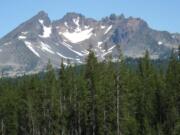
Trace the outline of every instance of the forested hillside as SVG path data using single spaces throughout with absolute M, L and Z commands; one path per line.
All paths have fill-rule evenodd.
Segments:
M 169 59 L 169 63 L 166 71 L 152 64 L 147 51 L 143 59 L 142 57 L 139 61 L 136 68 L 129 67 L 122 57 L 120 62 L 112 63 L 110 58 L 106 61 L 98 63 L 94 53 L 91 52 L 88 57 L 85 66 L 65 66 L 61 63 L 61 69 L 57 74 L 49 62 L 47 66 L 47 72 L 42 75 L 34 75 L 26 76 L 14 79 L 1 78 L 0 83 L 0 135 L 179 135 L 180 133 L 180 52 L 177 57 L 174 53 Z

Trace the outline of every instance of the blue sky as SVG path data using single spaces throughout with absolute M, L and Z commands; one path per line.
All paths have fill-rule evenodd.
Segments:
M 160 30 L 166 30 L 172 32 L 180 32 L 180 0 L 1 0 L 0 9 L 0 37 L 2 37 L 21 23 L 25 21 L 30 18 L 36 14 L 41 10 L 43 10 L 47 12 L 52 20 L 60 19 L 62 16 L 68 12 L 72 12 L 72 11 L 76 12 L 81 13 L 88 17 L 92 17 L 96 19 L 101 19 L 102 17 L 110 15 L 111 13 L 122 14 L 128 17 L 128 16 L 139 17 L 147 21 L 150 27 Z

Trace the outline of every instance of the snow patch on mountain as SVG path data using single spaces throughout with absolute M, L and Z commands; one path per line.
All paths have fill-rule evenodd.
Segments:
M 109 54 L 112 53 L 113 49 L 117 46 L 115 45 L 110 48 L 105 52 L 105 50 L 102 50 L 104 53 L 101 55 L 104 60 L 105 58 L 104 57 Z
M 100 41 L 102 42 L 98 42 L 98 46 L 102 44 L 104 42 Z
M 44 21 L 43 20 L 39 20 L 39 21 L 43 27 L 43 35 L 39 35 L 40 37 L 45 38 L 51 37 L 50 36 L 52 32 L 52 27 L 50 26 L 48 27 L 44 25 Z
M 34 50 L 32 43 L 31 45 L 31 42 L 26 41 L 24 42 L 27 47 L 37 56 L 39 57 L 41 56 L 37 53 L 39 52 L 36 52 L 35 48 Z
M 102 42 L 98 42 L 98 48 L 101 49 L 102 47 L 100 46 L 104 43 Z
M 69 57 L 67 57 L 58 52 L 56 52 L 56 54 L 65 59 L 74 60 L 73 58 Z
M 41 47 L 42 51 L 44 51 L 48 52 L 52 54 L 56 54 L 50 49 L 52 48 L 48 45 L 42 42 L 41 43 Z
M 106 30 L 104 34 L 106 34 L 112 29 L 112 25 L 110 25 Z
M 89 29 L 91 27 L 86 25 L 84 27 L 85 29 Z
M 101 29 L 105 29 L 105 26 L 101 25 Z
M 103 58 L 110 53 L 112 53 L 112 50 L 108 51 L 102 54 L 102 56 Z
M 40 24 L 44 25 L 44 21 L 43 20 L 39 20 Z
M 78 16 L 77 18 L 73 18 L 73 21 L 76 25 L 77 26 L 79 27 L 80 25 L 79 26 L 80 18 Z
M 92 34 L 93 28 L 89 28 L 91 29 L 81 30 L 80 30 L 70 33 L 72 32 L 67 31 L 62 33 L 63 32 L 58 33 L 61 34 L 68 40 L 72 43 L 78 43 L 88 39 L 92 36 L 93 32 Z
M 160 41 L 159 40 L 158 45 L 162 45 L 163 43 L 164 42 Z
M 62 42 L 65 44 L 62 44 L 68 48 L 72 48 L 73 47 L 65 42 Z M 65 40 L 64 39 L 64 41 L 65 41 Z
M 107 50 L 109 51 L 113 50 L 116 46 L 115 44 L 114 46 L 113 46 Z
M 64 25 L 67 27 L 69 27 L 67 22 L 64 22 Z
M 62 42 L 62 46 L 63 45 L 66 47 L 71 51 L 75 53 L 80 56 L 83 56 L 83 54 L 73 49 L 72 50 L 72 46 L 71 48 L 70 45 L 64 42 Z
M 90 52 L 86 50 L 82 50 L 84 51 L 80 51 L 86 55 L 90 54 L 88 53 Z
M 20 40 L 26 39 L 26 36 L 23 36 L 21 35 L 17 38 Z
M 21 31 L 22 35 L 27 35 L 29 33 L 27 32 L 22 32 Z

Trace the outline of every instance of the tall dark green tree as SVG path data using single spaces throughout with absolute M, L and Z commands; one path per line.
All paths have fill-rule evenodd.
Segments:
M 87 111 L 88 118 L 88 122 L 87 125 L 88 123 L 87 127 L 88 126 L 87 130 L 87 134 L 97 135 L 98 134 L 98 130 L 97 113 L 97 97 L 96 93 L 97 95 L 96 81 L 97 81 L 96 79 L 98 75 L 97 71 L 98 65 L 97 58 L 96 58 L 94 53 L 91 50 L 90 53 L 87 59 L 86 69 L 85 74 L 85 78 L 87 82 L 88 98 L 87 96 L 88 100 L 87 105 L 89 107 Z

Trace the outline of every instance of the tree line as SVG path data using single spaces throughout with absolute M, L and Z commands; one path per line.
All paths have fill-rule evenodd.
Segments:
M 62 61 L 61 68 L 58 72 L 53 69 L 52 65 L 48 63 L 47 68 L 47 72 L 42 75 L 36 74 L 13 79 L 1 78 L 0 81 L 0 135 L 179 135 L 180 133 L 180 52 L 178 55 L 172 54 L 168 61 L 168 68 L 164 70 L 155 66 L 150 60 L 148 52 L 146 52 L 145 56 L 139 60 L 137 68 L 133 69 L 128 66 L 126 62 L 122 57 L 120 61 L 113 63 L 111 59 L 102 62 L 98 62 L 93 52 L 88 55 L 85 66 L 64 66 Z

